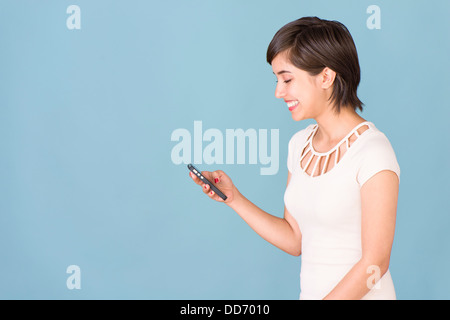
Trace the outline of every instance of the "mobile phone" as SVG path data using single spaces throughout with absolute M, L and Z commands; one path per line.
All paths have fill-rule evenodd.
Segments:
M 221 191 L 208 180 L 201 174 L 201 171 L 196 168 L 191 164 L 188 164 L 187 166 L 189 170 L 199 177 L 203 182 L 209 185 L 211 189 L 225 201 L 227 198 Z

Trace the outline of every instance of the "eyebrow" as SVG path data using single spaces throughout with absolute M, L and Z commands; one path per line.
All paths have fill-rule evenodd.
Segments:
M 277 71 L 277 75 L 283 74 L 286 73 L 291 73 L 291 72 L 286 70 L 282 70 L 278 72 Z M 275 74 L 274 72 L 273 74 Z

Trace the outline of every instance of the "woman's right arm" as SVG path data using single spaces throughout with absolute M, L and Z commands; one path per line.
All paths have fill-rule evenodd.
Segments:
M 228 198 L 224 201 L 211 190 L 208 185 L 203 183 L 199 178 L 191 174 L 191 178 L 198 184 L 202 186 L 203 191 L 210 197 L 215 200 L 220 202 L 224 202 L 231 208 L 240 215 L 243 220 L 258 234 L 265 240 L 284 251 L 292 255 L 297 256 L 301 254 L 301 233 L 296 221 L 291 215 L 285 207 L 284 212 L 284 217 L 282 218 L 272 215 L 264 211 L 250 201 L 238 191 L 228 176 L 224 172 L 220 171 L 209 172 L 205 171 L 201 173 L 209 180 L 213 182 Z M 288 178 L 287 183 L 288 185 L 292 174 L 288 173 Z

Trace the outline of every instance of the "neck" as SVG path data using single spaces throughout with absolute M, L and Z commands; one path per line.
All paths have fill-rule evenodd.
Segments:
M 365 119 L 358 115 L 356 111 L 353 108 L 343 107 L 338 115 L 330 109 L 325 113 L 321 115 L 315 119 L 318 125 L 318 129 L 316 134 L 316 138 L 321 140 L 327 143 L 339 142 L 346 135 L 355 127 L 360 123 L 366 121 Z

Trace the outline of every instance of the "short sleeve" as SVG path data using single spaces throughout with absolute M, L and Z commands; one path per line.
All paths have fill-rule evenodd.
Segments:
M 288 146 L 287 166 L 289 172 L 293 174 L 293 170 L 295 161 L 294 149 L 295 150 L 294 144 L 295 142 L 295 134 L 290 140 Z
M 379 132 L 379 133 L 370 138 L 366 143 L 362 151 L 361 161 L 357 176 L 357 180 L 360 186 L 361 186 L 377 173 L 386 170 L 395 172 L 400 180 L 400 168 L 394 151 L 388 139 L 383 133 Z
M 287 167 L 290 173 L 293 173 L 296 165 L 299 160 L 302 149 L 306 141 L 308 135 L 311 131 L 314 126 L 310 125 L 304 129 L 299 131 L 292 136 L 289 142 L 288 146 Z

